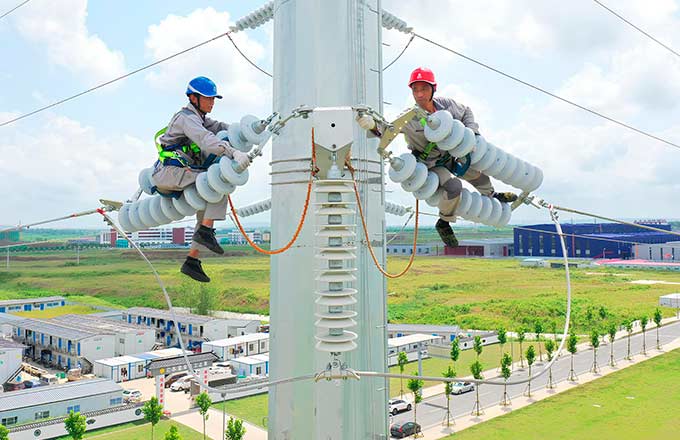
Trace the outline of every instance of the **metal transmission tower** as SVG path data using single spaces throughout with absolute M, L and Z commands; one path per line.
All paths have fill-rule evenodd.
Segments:
M 313 0 L 277 0 L 274 4 L 274 110 L 284 115 L 301 105 L 316 109 L 307 120 L 299 119 L 272 142 L 272 248 L 280 247 L 293 234 L 308 180 L 313 126 L 333 122 L 334 115 L 322 110 L 331 107 L 349 107 L 363 103 L 379 111 L 382 103 L 381 62 L 381 9 L 379 0 L 347 0 L 328 2 Z M 325 369 L 334 356 L 315 347 L 319 314 L 332 308 L 317 304 L 321 269 L 329 266 L 318 258 L 319 231 L 324 228 L 323 216 L 319 215 L 316 188 L 308 217 L 294 248 L 272 257 L 270 310 L 271 318 L 271 381 L 317 372 Z M 387 381 L 383 378 L 363 378 L 359 380 L 305 381 L 277 385 L 270 389 L 268 430 L 270 439 L 387 439 Z M 364 243 L 358 214 L 342 216 L 356 234 L 351 240 L 356 256 L 353 282 L 343 282 L 340 289 L 355 290 L 356 304 L 344 308 L 356 312 L 356 324 L 349 330 L 357 334 L 355 349 L 350 341 L 336 358 L 357 370 L 386 372 L 386 281 L 373 266 Z M 377 141 L 369 139 L 354 121 L 340 111 L 338 115 L 345 129 L 349 120 L 350 147 L 370 236 L 384 264 L 384 190 L 381 160 L 376 152 Z M 317 148 L 318 179 L 328 179 L 333 159 L 342 170 L 347 149 L 345 144 L 337 146 L 337 155 L 327 148 Z M 315 132 L 327 141 L 329 128 L 323 135 L 321 127 L 315 127 Z M 346 170 L 343 179 L 352 178 Z

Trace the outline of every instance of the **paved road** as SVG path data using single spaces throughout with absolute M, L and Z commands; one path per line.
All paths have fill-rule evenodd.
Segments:
M 446 414 L 446 399 L 444 395 L 437 395 L 426 399 L 418 405 L 417 413 L 418 417 L 418 423 L 425 429 L 442 423 Z M 463 395 L 457 395 L 451 396 L 451 409 L 452 417 L 458 417 L 471 414 L 475 401 L 475 392 L 470 392 Z M 498 404 L 502 398 L 503 386 L 483 385 L 479 389 L 480 402 L 482 408 Z M 552 368 L 553 382 L 564 381 L 568 377 L 570 366 L 570 354 L 565 350 L 561 357 L 556 361 Z M 577 352 L 574 356 L 574 369 L 577 375 L 587 372 L 591 369 L 593 362 L 593 352 L 591 348 Z M 680 321 L 662 327 L 659 331 L 661 345 L 680 337 Z M 627 338 L 623 337 L 614 341 L 614 356 L 617 363 L 628 362 L 624 359 L 627 352 Z M 603 366 L 608 364 L 610 357 L 610 343 L 599 346 L 597 353 L 598 364 Z M 656 350 L 656 329 L 654 325 L 646 333 L 646 341 L 647 351 Z M 642 348 L 642 334 L 634 334 L 631 338 L 631 354 L 639 353 Z M 522 395 L 526 390 L 527 384 L 508 386 L 508 393 L 511 398 Z M 532 391 L 545 387 L 548 380 L 548 373 L 532 381 L 531 386 Z M 392 418 L 393 422 L 403 422 L 413 419 L 413 411 L 400 414 Z M 529 370 L 516 368 L 511 379 L 527 378 Z M 541 370 L 546 362 L 542 363 L 536 362 L 532 367 L 532 372 L 536 372 Z M 492 379 L 490 374 L 484 378 Z

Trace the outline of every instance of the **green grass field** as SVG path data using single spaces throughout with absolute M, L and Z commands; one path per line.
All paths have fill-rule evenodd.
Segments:
M 541 320 L 548 331 L 552 322 L 561 327 L 566 307 L 564 270 L 521 268 L 517 259 L 488 259 L 433 257 L 419 257 L 406 277 L 388 281 L 388 314 L 391 322 L 442 324 L 457 324 L 464 328 L 496 328 L 499 324 L 515 330 L 520 324 L 532 327 L 535 320 Z M 73 255 L 58 252 L 17 254 L 11 262 L 10 269 L 0 271 L 0 299 L 61 294 L 68 296 L 71 301 L 96 305 L 120 307 L 140 306 L 165 307 L 162 294 L 148 268 L 132 250 L 91 250 L 82 253 L 80 265 L 73 265 Z M 636 317 L 644 313 L 651 317 L 660 295 L 677 291 L 677 285 L 631 285 L 632 280 L 645 279 L 680 282 L 680 274 L 654 271 L 614 271 L 602 269 L 575 269 L 572 273 L 574 299 L 573 306 L 575 330 L 587 333 L 600 320 L 599 313 L 602 307 L 608 320 L 619 322 L 627 317 Z M 208 286 L 216 300 L 216 308 L 245 312 L 268 313 L 269 281 L 269 258 L 254 254 L 246 248 L 231 248 L 226 249 L 229 256 L 204 258 L 204 266 L 214 281 Z M 149 254 L 165 283 L 176 305 L 189 307 L 195 286 L 178 272 L 185 252 L 173 250 L 150 250 Z M 389 257 L 388 268 L 392 273 L 400 270 L 408 261 L 402 257 Z M 663 309 L 664 316 L 673 315 L 673 309 Z
M 151 427 L 149 423 L 142 421 L 138 421 L 100 429 L 85 433 L 83 439 L 118 440 L 146 440 L 151 438 Z M 163 439 L 166 432 L 168 432 L 172 425 L 176 425 L 182 440 L 203 440 L 202 433 L 201 433 L 176 422 L 169 420 L 162 420 L 154 427 L 154 439 Z M 58 437 L 57 440 L 71 440 L 70 436 Z
M 567 439 L 610 439 L 625 440 L 678 438 L 677 418 L 675 410 L 680 403 L 680 349 L 625 369 L 511 413 L 457 433 L 445 439 L 471 440 L 504 439 L 542 440 L 548 438 L 552 440 Z
M 233 416 L 247 421 L 255 425 L 266 428 L 266 419 L 268 412 L 268 394 L 265 393 L 244 398 L 231 400 L 224 403 L 225 412 Z M 216 409 L 222 412 L 223 403 L 221 402 L 212 405 Z

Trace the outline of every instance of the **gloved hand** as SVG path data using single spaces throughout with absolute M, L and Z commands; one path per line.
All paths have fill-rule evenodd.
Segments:
M 372 130 L 377 126 L 373 117 L 369 115 L 363 115 L 357 119 L 359 126 L 365 130 L 370 131 L 368 130 Z
M 245 170 L 250 164 L 250 159 L 248 155 L 248 154 L 238 150 L 234 150 L 232 153 L 232 158 L 236 163 L 241 171 Z

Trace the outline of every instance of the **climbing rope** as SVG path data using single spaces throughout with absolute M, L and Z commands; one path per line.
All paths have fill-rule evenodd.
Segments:
M 270 255 L 274 255 L 282 253 L 290 249 L 296 241 L 301 231 L 305 221 L 308 210 L 311 194 L 313 179 L 318 171 L 316 164 L 316 149 L 314 141 L 314 129 L 312 129 L 311 139 L 312 141 L 312 155 L 310 167 L 310 172 L 307 187 L 306 197 L 302 214 L 299 221 L 296 229 L 290 241 L 284 246 L 278 249 L 272 250 L 265 249 L 257 245 L 246 233 L 240 221 L 230 195 L 227 195 L 228 201 L 234 222 L 242 235 L 251 247 L 263 254 Z
M 419 219 L 419 200 L 416 198 L 415 213 L 415 217 L 414 236 L 412 250 L 407 266 L 399 273 L 395 274 L 388 273 L 380 264 L 376 256 L 369 236 L 368 229 L 363 211 L 362 204 L 355 177 L 354 169 L 349 162 L 349 157 L 346 160 L 346 165 L 350 172 L 352 179 L 353 187 L 363 228 L 367 246 L 375 266 L 386 277 L 393 279 L 398 278 L 406 274 L 410 269 L 414 261 L 417 248 L 417 243 Z

